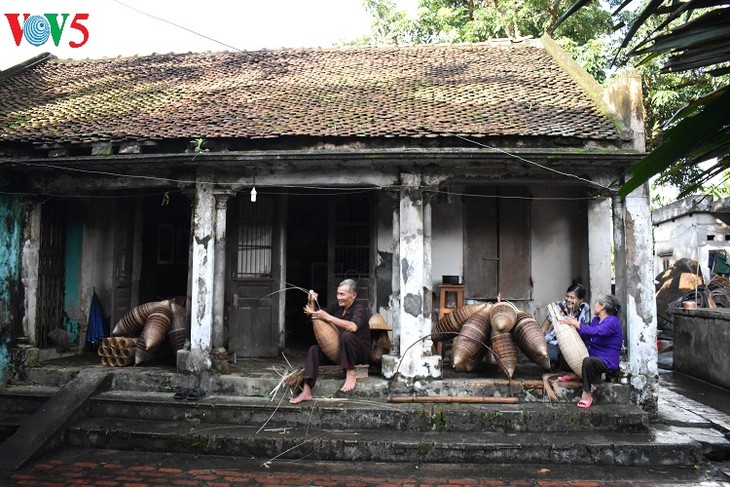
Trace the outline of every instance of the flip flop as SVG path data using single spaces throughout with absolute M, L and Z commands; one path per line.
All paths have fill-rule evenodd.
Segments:
M 205 397 L 206 393 L 204 390 L 198 388 L 194 388 L 189 390 L 186 396 L 187 400 L 197 400 L 201 398 Z
M 585 400 L 581 399 L 577 404 L 578 407 L 581 408 L 587 409 L 588 408 L 592 405 L 593 401 L 593 400 L 592 396 L 589 400 Z
M 558 379 L 559 382 L 573 382 L 578 381 L 578 380 L 577 376 L 569 375 L 562 375 L 564 376 L 560 376 Z
M 189 393 L 190 389 L 185 388 L 181 388 L 176 391 L 174 395 L 174 399 L 179 400 L 185 399 Z

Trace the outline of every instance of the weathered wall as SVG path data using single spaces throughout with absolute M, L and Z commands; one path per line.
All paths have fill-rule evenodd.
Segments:
M 726 388 L 730 388 L 730 361 L 728 361 L 728 345 L 730 345 L 730 314 L 729 310 L 704 309 L 694 310 L 677 310 L 674 315 L 673 334 L 673 359 L 674 369 L 686 374 Z
M 435 197 L 431 202 L 432 214 L 432 289 L 439 294 L 439 286 L 442 282 L 442 275 L 459 275 L 463 278 L 463 205 L 460 197 L 448 197 Z
M 670 265 L 683 258 L 690 258 L 698 261 L 703 266 L 707 266 L 710 250 L 728 250 L 728 242 L 725 236 L 730 234 L 730 226 L 708 213 L 697 212 L 679 216 L 675 219 L 655 224 L 653 229 L 656 249 L 656 256 L 654 262 L 654 274 L 657 275 L 663 271 L 663 260 L 668 257 Z M 714 235 L 716 239 L 708 241 L 707 235 Z
M 112 305 L 111 301 L 114 241 L 113 226 L 109 217 L 114 214 L 114 201 L 110 199 L 90 200 L 83 211 L 83 234 L 81 240 L 81 249 L 79 287 L 79 308 L 78 315 L 80 330 L 79 344 L 82 348 L 85 343 L 89 312 L 93 292 L 96 291 L 106 315 L 111 313 Z
M 585 202 L 581 201 L 540 199 L 554 197 L 564 197 L 570 194 L 570 188 L 564 187 L 558 192 L 552 188 L 534 186 L 531 191 L 536 198 L 532 206 L 532 245 L 531 249 L 532 261 L 533 301 L 524 307 L 541 323 L 547 317 L 547 303 L 562 299 L 566 290 L 573 280 L 579 278 L 588 289 L 587 261 L 588 250 L 586 241 L 587 219 Z M 590 300 L 590 288 L 588 294 L 585 300 Z
M 10 363 L 10 355 L 9 350 L 11 337 L 21 335 L 22 325 L 23 296 L 21 282 L 21 248 L 22 226 L 24 211 L 22 202 L 18 198 L 0 196 L 0 386 L 4 386 L 7 380 Z

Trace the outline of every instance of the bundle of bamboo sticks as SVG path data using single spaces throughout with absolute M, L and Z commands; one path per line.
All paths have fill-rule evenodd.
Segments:
M 98 354 L 101 358 L 102 365 L 106 365 L 114 367 L 132 365 L 135 361 L 135 354 L 136 344 L 134 338 L 122 337 L 109 337 L 103 339 L 98 349 Z

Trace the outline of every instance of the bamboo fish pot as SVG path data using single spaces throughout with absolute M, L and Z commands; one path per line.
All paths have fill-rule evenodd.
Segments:
M 127 312 L 116 324 L 112 332 L 112 336 L 138 336 L 144 327 L 147 318 L 158 305 L 160 305 L 160 302 L 150 302 L 139 305 Z
M 341 339 L 339 330 L 334 326 L 322 320 L 316 319 L 312 319 L 314 335 L 319 346 L 325 356 L 335 363 L 339 363 L 341 344 Z M 310 315 L 315 311 L 311 306 L 307 305 L 304 309 L 306 314 Z
M 452 366 L 457 369 L 466 366 L 467 362 L 484 348 L 482 344 L 487 343 L 490 314 L 488 308 L 484 307 L 479 311 L 473 314 L 464 322 L 458 335 L 454 342 L 452 352 Z
M 493 330 L 491 339 L 492 349 L 498 358 L 497 363 L 501 370 L 510 378 L 512 378 L 517 364 L 517 347 L 514 341 L 511 333 L 507 332 L 500 333 Z
M 556 334 L 560 351 L 573 372 L 579 377 L 582 377 L 582 363 L 585 358 L 589 356 L 586 346 L 577 331 L 570 325 L 559 322 L 565 317 L 555 303 L 551 303 L 548 308 Z
M 480 303 L 478 304 L 470 304 L 460 307 L 445 315 L 433 325 L 431 337 L 432 341 L 448 341 L 454 339 L 467 319 L 476 313 L 486 309 L 487 310 L 491 309 L 492 303 Z
M 516 324 L 518 310 L 513 303 L 506 301 L 501 301 L 493 305 L 491 313 L 491 322 L 494 332 L 501 333 L 509 332 Z
M 170 328 L 172 320 L 172 312 L 170 306 L 170 301 L 162 301 L 158 306 L 154 307 L 152 311 L 146 319 L 144 328 L 141 336 L 144 337 L 145 349 L 149 350 L 153 350 L 159 347 L 165 338 Z
M 541 328 L 535 319 L 529 313 L 521 312 L 520 317 L 512 330 L 512 334 L 515 342 L 520 350 L 532 361 L 547 370 L 551 369 L 550 361 L 548 353 L 547 343 Z
M 173 349 L 177 351 L 183 349 L 186 341 L 190 339 L 189 328 L 186 322 L 186 315 L 185 308 L 173 302 L 171 302 L 172 321 L 167 336 Z

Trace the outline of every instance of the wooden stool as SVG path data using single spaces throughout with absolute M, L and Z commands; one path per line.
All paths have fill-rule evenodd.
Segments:
M 443 318 L 446 315 L 463 306 L 464 306 L 464 285 L 440 285 L 439 314 L 439 320 Z M 435 343 L 432 349 L 436 354 L 443 356 L 443 342 Z

